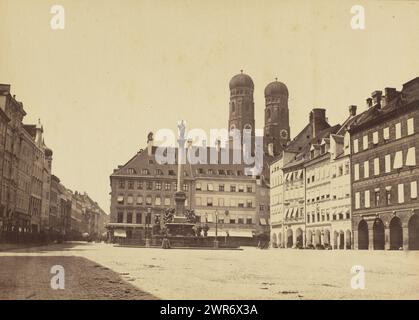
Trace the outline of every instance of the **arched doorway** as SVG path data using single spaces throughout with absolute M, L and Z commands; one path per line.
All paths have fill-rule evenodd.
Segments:
M 389 225 L 390 233 L 390 250 L 398 250 L 403 247 L 403 237 L 402 226 L 400 218 L 399 218 L 395 216 L 391 220 Z
M 271 244 L 272 242 L 272 247 L 275 248 L 277 248 L 277 237 L 275 233 L 272 233 L 271 240 L 272 238 Z
M 344 248 L 345 244 L 345 240 L 344 233 L 342 230 L 339 233 L 339 239 L 338 237 L 339 243 L 339 249 L 344 249 L 345 247 Z
M 330 232 L 327 228 L 324 232 L 324 244 L 326 245 L 330 245 Z
M 299 248 L 303 247 L 303 232 L 301 228 L 297 228 L 296 233 L 296 246 Z
M 361 220 L 359 223 L 358 228 L 358 249 L 361 250 L 367 250 L 369 246 L 369 242 L 368 227 L 367 223 L 365 220 Z
M 293 244 L 293 233 L 292 229 L 288 229 L 287 232 L 287 248 L 292 248 Z
M 377 218 L 374 222 L 373 227 L 373 246 L 374 250 L 384 250 L 385 244 L 385 240 L 384 225 L 381 219 Z
M 310 229 L 307 233 L 306 239 L 307 245 L 312 245 L 312 241 L 313 243 L 312 239 L 313 235 L 311 230 Z
M 315 246 L 320 245 L 321 245 L 321 234 L 320 230 L 316 230 L 315 233 L 315 238 L 314 242 Z
M 348 230 L 346 232 L 346 249 L 351 249 L 351 232 L 352 231 Z
M 419 218 L 417 214 L 415 214 L 409 219 L 408 228 L 409 246 L 409 250 L 419 250 Z

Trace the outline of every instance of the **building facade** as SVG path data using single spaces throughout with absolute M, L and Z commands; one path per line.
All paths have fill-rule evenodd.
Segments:
M 419 179 L 419 168 L 417 160 L 419 156 L 419 77 L 404 84 L 401 91 L 391 88 L 386 88 L 384 97 L 381 91 L 374 91 L 371 98 L 367 98 L 368 109 L 351 128 L 351 146 L 352 150 L 351 159 L 352 205 L 353 214 L 352 225 L 354 232 L 354 244 L 356 249 L 393 250 L 404 249 L 415 250 L 419 249 L 419 200 L 417 194 L 417 186 Z

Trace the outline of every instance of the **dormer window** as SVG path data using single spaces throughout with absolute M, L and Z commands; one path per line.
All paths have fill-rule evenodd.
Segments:
M 127 171 L 127 173 L 131 175 L 136 174 L 136 172 L 134 168 L 128 168 Z
M 142 169 L 142 175 L 149 175 L 149 170 L 147 169 Z

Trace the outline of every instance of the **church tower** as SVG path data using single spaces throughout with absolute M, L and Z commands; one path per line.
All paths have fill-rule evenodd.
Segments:
M 285 84 L 276 80 L 277 81 L 272 82 L 266 86 L 264 93 L 265 95 L 265 115 L 264 138 L 264 153 L 275 156 L 281 153 L 290 139 L 289 113 L 288 106 L 288 96 L 289 98 L 288 90 Z
M 236 75 L 231 79 L 229 84 L 230 92 L 229 124 L 228 125 L 229 130 L 237 129 L 241 132 L 241 136 L 243 139 L 243 129 L 250 129 L 252 138 L 252 149 L 253 149 L 255 130 L 254 103 L 253 97 L 254 85 L 253 81 L 249 75 L 243 73 L 241 69 L 241 73 Z

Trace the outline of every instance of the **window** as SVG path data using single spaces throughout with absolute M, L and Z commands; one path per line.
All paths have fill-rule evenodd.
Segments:
M 171 189 L 171 184 L 167 182 L 165 184 L 164 190 L 165 188 L 165 191 L 170 191 Z
M 143 197 L 141 196 L 137 196 L 137 205 L 142 205 L 143 203 Z
M 160 206 L 161 204 L 161 197 L 160 196 L 156 196 L 155 199 L 155 205 L 156 205 Z
M 246 220 L 246 224 L 252 224 L 252 218 L 250 217 L 249 216 Z
M 354 152 L 354 153 L 358 153 L 359 151 L 359 141 L 358 139 L 354 139 L 354 147 L 353 145 L 354 149 L 353 148 Z
M 200 188 L 202 188 L 200 183 L 197 183 L 196 185 L 196 189 L 197 191 L 201 191 L 202 189 Z
M 119 188 L 121 189 L 125 189 L 125 181 L 123 180 L 119 180 Z
M 188 191 L 189 189 L 189 185 L 186 183 L 184 183 L 183 186 L 183 191 Z
M 128 212 L 127 215 L 127 223 L 130 223 L 131 225 L 133 216 L 132 212 Z
M 375 158 L 374 161 L 374 175 L 379 175 L 380 171 L 379 163 L 380 164 L 379 158 Z
M 402 157 L 402 151 L 397 151 L 395 154 L 394 162 L 393 167 L 395 169 L 397 169 L 402 168 L 403 164 Z
M 230 207 L 234 207 L 236 203 L 234 199 L 230 199 Z
M 407 134 L 409 135 L 414 134 L 414 118 L 409 118 L 407 121 Z
M 242 218 L 238 218 L 238 224 L 243 224 L 244 223 L 244 219 Z
M 211 183 L 207 184 L 207 191 L 213 191 L 213 184 L 209 184 Z
M 127 204 L 133 204 L 133 196 L 131 195 L 130 194 L 127 198 Z
M 218 206 L 219 206 L 223 207 L 224 205 L 224 198 L 219 198 L 218 201 Z
M 359 164 L 355 164 L 354 167 L 354 179 L 355 181 L 359 180 Z
M 142 181 L 137 181 L 137 188 L 138 190 L 142 190 L 143 189 L 143 185 Z
M 155 185 L 156 190 L 161 190 L 162 188 L 162 183 L 158 181 L 157 181 Z
M 260 211 L 262 211 L 262 213 L 265 209 L 265 207 L 262 203 L 259 207 Z
M 389 154 L 385 156 L 385 173 L 389 173 L 391 170 L 391 158 L 390 154 Z
M 170 176 L 175 176 L 176 175 L 174 170 L 169 170 L 168 173 Z
M 366 190 L 364 194 L 365 198 L 365 208 L 370 208 L 370 191 L 368 190 Z
M 128 188 L 129 190 L 133 190 L 134 188 L 134 181 L 128 181 Z
M 153 182 L 149 181 L 147 181 L 146 184 L 146 189 L 148 190 L 152 190 L 153 188 Z
M 404 203 L 404 184 L 398 184 L 398 203 Z
M 247 200 L 247 206 L 248 208 L 252 208 L 252 200 Z
M 416 199 L 417 197 L 417 181 L 412 181 L 410 184 L 411 197 L 412 199 Z
M 252 186 L 247 186 L 247 191 L 248 193 L 252 193 L 253 191 L 253 190 Z
M 238 203 L 238 207 L 240 208 L 244 208 L 244 201 L 243 200 L 239 200 Z
M 119 204 L 124 204 L 124 199 L 123 195 L 119 195 L 117 198 L 118 205 Z
M 166 206 L 170 206 L 171 204 L 171 198 L 169 197 L 165 197 L 164 204 Z
M 123 212 L 118 212 L 117 219 L 117 223 L 123 223 Z
M 387 186 L 389 187 L 386 187 L 386 205 L 391 205 L 391 187 Z
M 416 164 L 416 160 L 415 147 L 410 147 L 407 152 L 406 161 L 406 166 L 415 166 Z
M 142 222 L 142 214 L 139 212 L 137 212 L 136 215 L 136 222 L 137 224 L 141 224 Z
M 151 196 L 147 196 L 146 199 L 146 205 L 151 205 L 152 203 L 152 197 Z
M 240 192 L 244 192 L 244 186 L 243 185 L 239 185 L 238 190 Z
M 364 162 L 364 178 L 368 178 L 369 176 L 369 162 L 368 160 Z
M 401 137 L 401 123 L 396 123 L 395 127 L 395 131 L 396 139 L 400 139 Z
M 212 198 L 207 198 L 207 206 L 213 207 L 211 206 L 213 206 L 213 202 Z
M 389 140 L 389 127 L 387 127 L 383 129 L 383 136 L 384 140 Z
M 207 173 L 209 174 L 207 175 L 211 175 L 214 174 L 212 169 L 208 169 Z
M 377 208 L 380 204 L 380 190 L 378 189 L 379 190 L 375 190 L 375 205 Z
M 229 223 L 231 224 L 235 224 L 236 222 L 235 218 L 230 218 Z
M 310 215 L 308 215 L 307 218 L 307 222 L 310 223 Z
M 378 132 L 376 131 L 374 132 L 373 133 L 373 142 L 374 144 L 378 144 L 379 139 L 378 136 Z
M 359 209 L 360 207 L 360 194 L 361 193 L 357 192 L 355 194 L 355 209 Z
M 235 185 L 231 185 L 230 188 L 230 192 L 236 192 L 236 186 Z
M 223 192 L 225 187 L 224 184 L 220 184 L 218 188 L 219 190 L 219 191 Z
M 142 169 L 142 175 L 149 175 L 149 170 L 147 169 Z
M 368 148 L 368 135 L 364 135 L 366 136 L 363 136 L 363 150 L 367 150 Z

